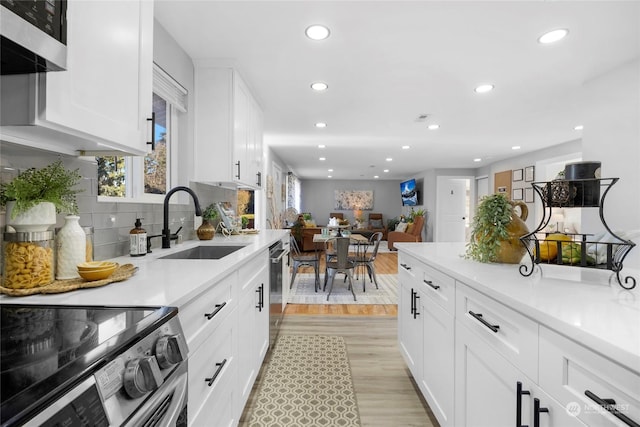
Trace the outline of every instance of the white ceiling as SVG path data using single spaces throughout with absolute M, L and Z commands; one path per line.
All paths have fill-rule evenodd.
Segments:
M 590 107 L 581 101 L 584 83 L 640 56 L 640 3 L 635 1 L 467 1 L 268 1 L 160 0 L 155 3 L 156 18 L 193 59 L 223 59 L 235 64 L 264 110 L 264 141 L 302 178 L 365 179 L 401 179 L 431 168 L 477 168 L 501 159 L 580 138 L 582 133 L 574 130 Z M 539 45 L 536 40 L 542 33 L 555 28 L 569 28 L 569 36 L 555 45 Z M 324 41 L 311 41 L 304 36 L 305 27 L 318 23 L 329 26 L 332 35 Z M 474 86 L 487 82 L 495 85 L 495 91 L 481 95 L 474 93 Z M 322 94 L 311 91 L 310 84 L 314 81 L 325 81 L 330 88 Z M 327 122 L 326 129 L 316 129 L 315 122 Z M 439 130 L 426 129 L 431 122 L 441 125 Z M 425 122 L 415 121 L 420 114 L 430 115 Z M 516 144 L 522 147 L 520 151 L 510 149 Z

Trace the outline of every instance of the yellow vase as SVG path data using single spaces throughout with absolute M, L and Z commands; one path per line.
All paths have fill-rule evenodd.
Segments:
M 503 263 L 516 264 L 520 263 L 526 252 L 526 248 L 520 240 L 521 237 L 529 233 L 528 227 L 525 222 L 528 216 L 528 207 L 523 201 L 509 202 L 512 206 L 512 219 L 506 228 L 509 235 L 508 239 L 502 241 L 496 257 L 496 262 Z M 517 215 L 513 208 L 520 207 L 520 215 Z
M 212 240 L 215 234 L 215 228 L 208 220 L 204 219 L 203 220 L 202 225 L 196 230 L 197 236 L 200 240 Z

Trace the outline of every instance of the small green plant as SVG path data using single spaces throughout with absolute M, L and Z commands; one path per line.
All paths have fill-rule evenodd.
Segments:
M 473 220 L 470 240 L 467 247 L 465 258 L 471 259 L 485 263 L 496 261 L 501 242 L 509 237 L 507 226 L 511 221 L 512 207 L 508 199 L 502 194 L 487 195 L 481 200 L 478 206 Z
M 212 203 L 206 207 L 202 213 L 202 218 L 206 220 L 210 221 L 214 220 L 218 218 L 219 214 L 216 208 L 215 204 Z
M 414 210 L 412 207 L 408 217 L 408 222 L 414 222 L 415 218 L 419 217 L 424 216 L 425 212 L 425 210 L 423 209 Z
M 396 218 L 389 219 L 387 222 L 387 227 L 388 231 L 394 231 L 400 220 L 397 216 Z
M 10 182 L 0 184 L 0 205 L 5 206 L 8 201 L 15 201 L 15 207 L 12 212 L 12 219 L 41 202 L 49 202 L 55 205 L 57 213 L 78 214 L 78 209 L 75 195 L 82 190 L 74 190 L 73 187 L 80 181 L 81 177 L 78 169 L 69 170 L 64 167 L 61 159 L 41 169 L 31 168 L 21 173 Z
M 304 213 L 303 215 L 303 219 L 306 221 L 311 221 L 312 219 L 312 215 L 309 213 Z
M 243 229 L 245 229 L 247 228 L 249 223 L 249 219 L 247 217 L 243 216 L 241 218 L 241 224 Z

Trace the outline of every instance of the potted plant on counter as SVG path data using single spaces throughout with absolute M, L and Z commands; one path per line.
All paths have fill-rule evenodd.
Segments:
M 202 223 L 196 231 L 197 237 L 201 240 L 210 240 L 214 237 L 217 224 L 214 224 L 214 222 L 218 217 L 218 212 L 216 208 L 215 204 L 212 203 L 206 207 L 202 213 Z
M 502 194 L 494 194 L 485 197 L 480 201 L 473 220 L 470 240 L 464 257 L 485 263 L 494 262 L 515 264 L 520 262 L 526 251 L 525 245 L 518 239 L 529 232 L 524 222 L 528 215 L 527 206 L 522 202 L 511 202 Z M 514 214 L 514 209 L 517 205 L 521 211 L 520 216 Z
M 64 167 L 61 160 L 59 160 L 41 169 L 31 168 L 21 173 L 11 181 L 0 185 L 0 205 L 6 206 L 6 219 L 8 224 L 18 231 L 46 231 L 48 227 L 56 223 L 56 213 L 77 214 L 78 210 L 76 198 L 76 194 L 82 190 L 73 189 L 80 180 L 81 176 L 78 169 L 69 170 Z

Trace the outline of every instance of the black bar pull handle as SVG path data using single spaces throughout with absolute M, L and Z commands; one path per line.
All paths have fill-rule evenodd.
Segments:
M 413 315 L 415 311 L 415 293 L 412 287 L 411 292 L 411 314 Z
M 535 398 L 534 399 L 534 427 L 540 427 L 540 413 L 549 413 L 549 409 L 544 407 L 540 407 L 540 403 L 539 399 Z
M 441 289 L 439 285 L 435 285 L 434 286 L 433 281 L 429 280 L 423 280 L 424 283 L 431 287 L 435 290 Z
M 585 395 L 595 402 L 599 404 L 602 408 L 606 410 L 627 425 L 633 427 L 640 427 L 640 424 L 631 419 L 619 411 L 616 406 L 616 401 L 613 399 L 605 399 L 601 398 L 589 390 L 585 390 Z
M 256 306 L 254 307 L 257 308 L 261 313 L 262 309 L 261 302 L 262 286 L 261 286 L 255 291 L 258 295 L 258 301 Z
M 415 320 L 419 314 L 420 316 L 420 314 L 418 311 L 418 304 L 417 299 L 421 298 L 420 297 L 416 290 L 415 295 L 415 297 L 414 297 L 416 301 L 415 300 L 414 306 L 415 306 L 413 315 Z
M 264 283 L 262 283 L 260 287 L 260 303 L 261 309 L 264 308 Z
M 148 123 L 150 120 L 151 124 L 151 141 L 147 141 L 147 144 L 152 146 L 151 147 L 152 151 L 156 150 L 155 149 L 155 112 L 152 112 L 151 118 L 147 118 Z
M 213 312 L 209 313 L 205 313 L 204 316 L 207 317 L 207 320 L 211 320 L 226 304 L 226 302 L 221 303 L 223 304 L 217 304 L 214 306 L 215 308 Z
M 216 379 L 218 375 L 219 375 L 227 361 L 225 358 L 222 362 L 218 363 L 214 366 L 218 367 L 212 377 L 208 378 L 205 378 L 205 382 L 207 382 L 209 387 L 211 387 Z
M 236 177 L 239 181 L 240 177 L 240 161 L 239 161 L 235 163 L 235 165 L 237 168 L 237 173 Z
M 261 177 L 262 173 L 261 172 L 257 172 L 257 186 L 260 187 L 261 187 Z
M 530 392 L 527 390 L 523 390 L 522 384 L 519 380 L 517 383 L 516 406 L 516 427 L 529 427 L 525 425 L 522 425 L 521 417 L 522 413 L 522 395 L 530 395 Z
M 491 330 L 495 333 L 497 333 L 499 329 L 499 325 L 493 325 L 486 321 L 481 313 L 474 313 L 471 309 L 468 313 L 477 320 L 479 321 L 485 326 Z

